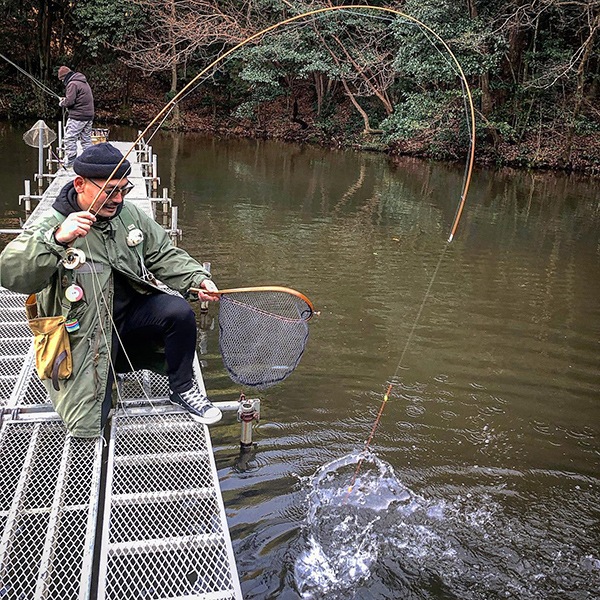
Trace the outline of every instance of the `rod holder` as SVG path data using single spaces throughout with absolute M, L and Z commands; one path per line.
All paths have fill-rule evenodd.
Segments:
M 242 392 L 240 395 L 238 413 L 238 421 L 241 422 L 241 430 L 240 445 L 242 449 L 252 447 L 252 426 L 254 422 L 259 422 L 260 416 L 260 399 L 256 398 L 248 399 Z

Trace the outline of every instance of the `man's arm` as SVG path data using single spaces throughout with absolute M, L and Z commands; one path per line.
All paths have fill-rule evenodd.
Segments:
M 16 292 L 29 294 L 39 292 L 47 286 L 57 271 L 61 260 L 66 257 L 66 248 L 58 243 L 53 236 L 58 223 L 55 223 L 46 229 L 30 229 L 26 230 L 8 244 L 0 255 L 0 285 Z
M 72 107 L 75 103 L 76 99 L 76 86 L 75 82 L 69 82 L 66 87 L 65 96 L 58 104 L 63 107 L 68 108 Z

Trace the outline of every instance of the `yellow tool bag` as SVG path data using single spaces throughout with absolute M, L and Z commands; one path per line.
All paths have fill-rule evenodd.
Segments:
M 55 390 L 59 391 L 59 379 L 68 379 L 72 373 L 72 360 L 69 337 L 65 327 L 65 316 L 47 317 L 38 317 L 36 294 L 30 294 L 25 303 L 25 307 L 29 326 L 34 336 L 34 346 L 37 372 L 40 379 L 51 379 Z

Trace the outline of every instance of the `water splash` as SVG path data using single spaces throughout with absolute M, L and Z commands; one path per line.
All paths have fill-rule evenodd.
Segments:
M 355 587 L 370 576 L 372 566 L 376 562 L 385 539 L 385 533 L 378 525 L 382 515 L 389 511 L 392 505 L 400 505 L 407 509 L 413 500 L 413 495 L 396 478 L 391 466 L 370 453 L 352 453 L 322 466 L 308 481 L 308 511 L 304 530 L 308 548 L 296 559 L 294 574 L 297 589 L 304 599 L 322 598 L 326 594 L 340 594 Z M 357 464 L 362 459 L 360 472 L 350 492 L 349 490 Z
M 432 497 L 421 496 L 402 483 L 390 465 L 371 454 L 353 453 L 324 465 L 311 477 L 306 479 L 308 511 L 303 528 L 304 547 L 294 564 L 294 578 L 297 591 L 305 600 L 348 600 L 352 598 L 388 598 L 391 591 L 398 598 L 426 599 L 448 597 L 475 600 L 483 598 L 514 598 L 520 600 L 557 597 L 556 591 L 572 598 L 596 598 L 600 583 L 600 560 L 592 530 L 573 530 L 569 516 L 598 501 L 596 481 L 574 487 L 578 494 L 558 492 L 565 479 L 564 474 L 550 474 L 548 489 L 552 491 L 543 508 L 528 502 L 526 490 L 516 495 L 507 484 L 482 485 L 491 469 L 471 468 L 476 475 L 475 483 L 437 485 L 431 481 L 454 476 L 460 481 L 460 472 L 442 469 L 422 474 Z M 524 474 L 503 472 L 503 476 L 520 482 Z M 356 466 L 363 459 L 354 487 L 349 492 Z M 523 501 L 532 513 L 524 518 Z

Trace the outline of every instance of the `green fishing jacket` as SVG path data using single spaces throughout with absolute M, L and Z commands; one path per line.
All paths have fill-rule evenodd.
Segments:
M 75 437 L 98 437 L 101 426 L 101 406 L 105 396 L 112 344 L 111 323 L 114 290 L 112 273 L 116 270 L 125 275 L 134 289 L 142 294 L 165 293 L 158 287 L 142 278 L 143 266 L 162 283 L 183 294 L 191 287 L 198 287 L 210 274 L 183 250 L 174 246 L 163 228 L 134 205 L 125 201 L 120 214 L 111 220 L 96 222 L 87 236 L 76 240 L 71 246 L 85 252 L 86 262 L 78 269 L 66 269 L 61 261 L 66 257 L 66 248 L 56 243 L 53 233 L 66 217 L 53 210 L 9 243 L 0 256 L 0 285 L 13 291 L 28 294 L 36 293 L 39 317 L 64 315 L 66 319 L 77 319 L 80 326 L 77 331 L 69 333 L 73 365 L 72 375 L 67 380 L 60 380 L 59 391 L 55 390 L 50 380 L 44 380 L 54 408 Z M 72 284 L 80 286 L 84 293 L 82 300 L 70 303 L 65 297 L 65 289 Z M 130 247 L 127 243 L 128 232 L 136 227 L 143 232 L 143 240 L 136 246 Z

